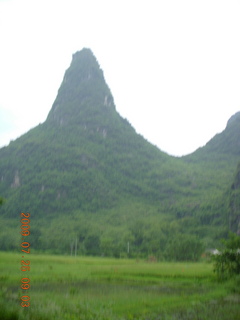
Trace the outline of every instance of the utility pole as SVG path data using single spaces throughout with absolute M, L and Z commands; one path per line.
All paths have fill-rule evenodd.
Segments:
M 74 243 L 72 241 L 70 245 L 71 251 L 71 255 L 72 257 Z
M 129 240 L 128 243 L 127 248 L 127 252 L 129 255 Z
M 76 237 L 75 244 L 75 256 L 76 258 L 77 250 L 77 239 Z

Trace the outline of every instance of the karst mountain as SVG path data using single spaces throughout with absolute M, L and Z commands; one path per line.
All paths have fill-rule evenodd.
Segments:
M 112 93 L 105 81 L 103 72 L 97 60 L 90 49 L 85 48 L 73 55 L 71 65 L 66 71 L 55 100 L 45 122 L 39 125 L 5 147 L 0 149 L 0 195 L 6 200 L 0 210 L 0 216 L 10 230 L 16 227 L 16 216 L 21 212 L 31 212 L 33 228 L 32 237 L 37 249 L 51 249 L 61 252 L 65 250 L 72 238 L 77 237 L 82 244 L 82 252 L 93 254 L 101 254 L 103 245 L 108 240 L 111 244 L 110 256 L 116 250 L 121 251 L 121 239 L 130 239 L 138 252 L 146 253 L 161 245 L 163 251 L 173 233 L 197 236 L 207 246 L 211 246 L 230 230 L 237 231 L 238 211 L 232 211 L 230 195 L 240 160 L 240 113 L 235 114 L 228 122 L 225 130 L 191 155 L 180 158 L 170 156 L 152 145 L 136 132 L 132 125 L 117 112 Z M 67 234 L 64 245 L 59 245 L 59 238 L 63 231 Z M 158 245 L 153 243 L 152 235 L 156 235 Z M 90 246 L 96 242 L 95 249 Z

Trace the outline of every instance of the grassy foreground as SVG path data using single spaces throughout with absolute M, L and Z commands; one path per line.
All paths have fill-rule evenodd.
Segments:
M 21 272 L 21 265 L 22 255 L 18 253 L 6 253 L 0 252 L 0 320 L 11 320 L 16 319 L 23 320 L 71 320 L 79 319 L 84 320 L 117 320 L 131 319 L 152 320 L 175 319 L 221 319 L 236 320 L 240 318 L 240 305 L 239 295 L 230 292 L 234 286 L 230 283 L 218 283 L 214 277 L 211 264 L 203 262 L 199 263 L 153 263 L 145 261 L 141 261 L 122 259 L 56 256 L 49 255 L 25 254 L 25 260 L 30 260 L 30 271 Z M 29 277 L 31 286 L 29 290 L 20 289 L 22 277 Z M 20 306 L 22 295 L 28 295 L 30 299 L 30 305 L 27 309 Z

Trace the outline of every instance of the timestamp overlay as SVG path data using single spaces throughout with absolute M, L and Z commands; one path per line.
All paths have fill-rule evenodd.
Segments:
M 21 267 L 20 267 L 22 272 L 21 283 L 22 294 L 20 298 L 21 300 L 20 305 L 21 303 L 21 307 L 25 308 L 30 306 L 30 295 L 29 297 L 30 281 L 29 275 L 30 269 L 30 259 L 29 261 L 30 253 L 30 245 L 28 236 L 30 235 L 30 213 L 20 213 L 21 231 L 22 238 L 21 247 Z

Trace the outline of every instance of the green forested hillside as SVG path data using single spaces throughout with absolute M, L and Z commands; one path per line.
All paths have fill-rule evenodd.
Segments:
M 239 141 L 240 133 L 239 114 L 230 120 L 225 131 L 212 139 L 205 147 L 186 157 L 180 158 L 171 157 L 149 143 L 137 133 L 127 120 L 122 118 L 116 110 L 112 94 L 104 79 L 103 73 L 90 49 L 85 49 L 73 55 L 72 63 L 66 72 L 58 93 L 46 121 L 0 150 L 0 194 L 6 201 L 0 209 L 0 218 L 6 225 L 6 233 L 11 234 L 7 242 L 5 232 L 0 237 L 0 249 L 6 250 L 18 248 L 18 216 L 20 212 L 31 212 L 31 233 L 32 245 L 35 249 L 69 253 L 73 243 L 77 239 L 79 252 L 96 255 L 145 255 L 154 254 L 160 258 L 175 259 L 186 259 L 196 259 L 194 252 L 199 252 L 205 247 L 214 246 L 221 237 L 227 234 L 231 209 L 229 195 L 240 153 Z M 174 247 L 180 243 L 185 246 L 181 257 L 174 256 Z M 186 250 L 190 253 L 191 257 L 186 255 Z

